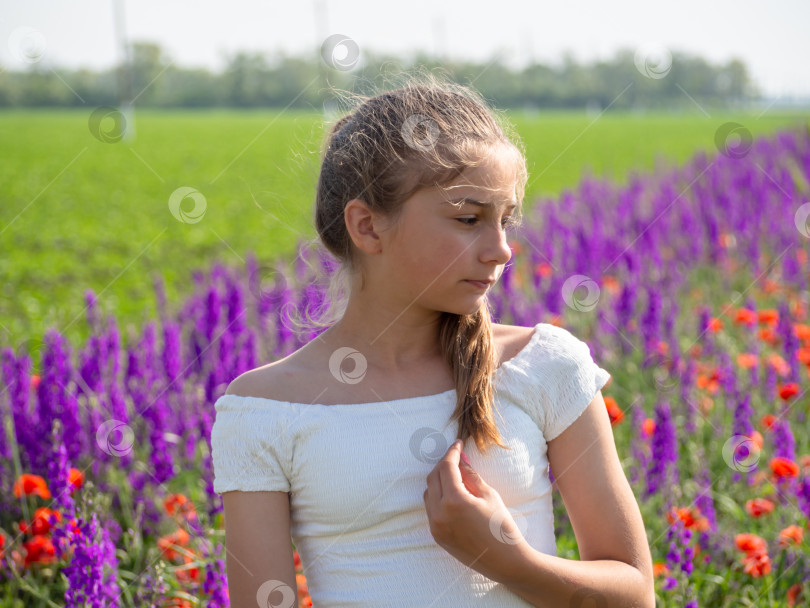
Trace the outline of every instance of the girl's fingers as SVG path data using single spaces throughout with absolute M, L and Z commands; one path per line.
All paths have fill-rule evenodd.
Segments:
M 448 449 L 446 453 L 436 465 L 441 483 L 445 493 L 451 491 L 460 492 L 464 489 L 461 473 L 459 469 L 460 456 L 462 449 L 462 444 L 460 440 L 456 440 Z

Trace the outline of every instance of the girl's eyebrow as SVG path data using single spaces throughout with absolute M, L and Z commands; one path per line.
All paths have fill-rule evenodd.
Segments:
M 482 207 L 494 207 L 493 203 L 487 202 L 483 202 L 466 197 L 461 197 L 456 199 L 445 201 L 444 202 L 452 204 L 453 203 L 464 202 L 476 205 Z M 506 206 L 506 210 L 513 210 L 517 205 L 514 201 L 510 205 Z

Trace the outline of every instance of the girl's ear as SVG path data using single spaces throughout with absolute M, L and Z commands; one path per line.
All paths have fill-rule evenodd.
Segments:
M 380 252 L 382 244 L 379 235 L 375 232 L 374 225 L 379 222 L 379 219 L 362 199 L 352 199 L 346 205 L 344 209 L 344 218 L 347 230 L 356 247 L 365 252 L 371 254 L 375 254 Z

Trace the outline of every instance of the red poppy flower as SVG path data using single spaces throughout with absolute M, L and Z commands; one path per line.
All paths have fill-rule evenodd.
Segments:
M 42 564 L 52 563 L 56 560 L 55 555 L 55 548 L 50 538 L 43 535 L 36 535 L 30 540 L 23 543 L 23 547 L 26 552 L 24 564 L 26 567 L 34 563 L 44 563 Z
M 760 497 L 746 501 L 745 506 L 746 512 L 753 517 L 757 518 L 774 510 L 775 504 L 771 501 L 765 498 L 758 498 Z
M 755 578 L 758 578 L 768 574 L 771 570 L 771 562 L 770 558 L 766 552 L 752 552 L 745 555 L 743 559 L 744 572 Z
M 711 394 L 715 394 L 719 388 L 720 373 L 718 369 L 713 369 L 710 374 L 698 374 L 696 381 L 697 387 L 705 389 Z
M 751 353 L 741 353 L 737 355 L 737 363 L 741 368 L 746 369 L 750 369 L 758 365 L 758 355 Z
M 787 401 L 799 393 L 799 388 L 798 383 L 790 382 L 783 385 L 779 388 L 779 394 L 782 399 Z
M 551 274 L 553 268 L 549 264 L 545 263 L 541 263 L 536 266 L 535 272 L 537 276 L 545 277 Z
M 85 477 L 82 471 L 75 468 L 71 467 L 69 471 L 69 483 L 73 486 L 71 489 L 71 494 L 77 489 L 81 488 L 83 485 Z
M 775 370 L 780 376 L 784 377 L 789 374 L 791 369 L 790 366 L 784 358 L 777 353 L 774 352 L 767 356 L 767 364 Z
M 175 572 L 178 581 L 186 583 L 195 582 L 199 582 L 199 569 L 196 565 L 191 567 L 180 567 Z M 188 564 L 194 561 L 195 557 L 188 554 L 183 554 L 185 564 Z
M 801 545 L 804 533 L 802 528 L 796 525 L 791 525 L 780 531 L 778 539 L 780 546 Z
M 43 477 L 37 475 L 27 474 L 22 474 L 15 482 L 13 488 L 14 495 L 17 499 L 25 495 L 37 495 L 44 499 L 51 499 L 51 494 Z
M 770 328 L 761 328 L 758 333 L 759 339 L 774 346 L 778 344 L 779 340 L 774 331 Z
M 737 324 L 744 324 L 750 326 L 754 326 L 757 322 L 757 316 L 756 312 L 745 308 L 741 308 L 736 311 L 734 322 Z
M 801 583 L 794 583 L 788 590 L 786 595 L 788 608 L 792 608 L 796 606 L 798 601 L 801 599 L 801 595 L 802 587 Z
M 179 547 L 186 546 L 190 539 L 189 533 L 179 527 L 177 531 L 159 538 L 157 543 L 163 554 L 168 560 L 173 560 L 179 556 L 179 554 L 175 547 Z
M 767 546 L 766 541 L 760 536 L 750 533 L 740 533 L 735 536 L 735 543 L 738 549 L 745 552 L 760 551 L 767 551 Z
M 780 479 L 787 477 L 797 477 L 799 473 L 799 468 L 798 464 L 791 460 L 783 457 L 775 457 L 770 460 L 770 467 L 776 477 Z
M 772 326 L 777 324 L 779 319 L 779 315 L 777 309 L 765 309 L 758 312 L 758 319 L 761 324 L 771 325 Z
M 771 414 L 764 414 L 761 419 L 761 424 L 764 428 L 768 430 L 772 430 L 775 423 L 778 419 L 777 417 Z
M 604 400 L 609 417 L 611 426 L 615 426 L 622 422 L 624 418 L 624 412 L 620 409 L 615 400 L 612 396 L 605 396 Z
M 793 326 L 793 332 L 796 337 L 801 340 L 805 341 L 810 339 L 810 325 L 806 324 L 794 323 Z
M 693 509 L 689 507 L 672 509 L 666 516 L 669 523 L 672 524 L 676 518 L 684 522 L 685 528 L 699 531 L 703 531 L 709 529 L 709 522 L 701 513 L 700 509 L 696 507 Z
M 50 531 L 51 527 L 50 521 L 49 519 L 52 514 L 55 516 L 57 521 L 61 521 L 62 517 L 60 512 L 52 510 L 46 507 L 37 508 L 31 522 L 31 528 L 34 535 L 45 535 Z

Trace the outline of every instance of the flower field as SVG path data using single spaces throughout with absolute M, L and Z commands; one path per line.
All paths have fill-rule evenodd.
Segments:
M 498 323 L 531 326 L 540 320 L 565 326 L 590 345 L 595 360 L 613 376 L 603 391 L 620 457 L 643 514 L 655 566 L 659 607 L 810 605 L 810 272 L 810 129 L 800 125 L 746 141 L 719 132 L 715 152 L 699 151 L 677 167 L 632 173 L 625 184 L 590 176 L 556 196 L 538 198 L 510 238 L 514 257 L 488 298 Z M 156 282 L 158 312 L 126 340 L 115 316 L 102 314 L 102 296 L 84 292 L 86 341 L 74 344 L 56 328 L 17 346 L 0 345 L 0 488 L 0 607 L 93 606 L 228 606 L 222 504 L 214 492 L 209 441 L 216 399 L 239 373 L 290 353 L 315 335 L 296 336 L 287 321 L 292 310 L 317 312 L 325 299 L 325 279 L 335 266 L 329 256 L 302 243 L 295 257 L 268 266 L 251 256 L 243 266 L 218 263 L 193 275 L 194 289 L 176 302 L 167 297 L 162 282 Z M 559 556 L 577 558 L 576 544 L 560 496 L 554 495 Z M 301 606 L 309 605 L 304 565 L 295 553 Z

